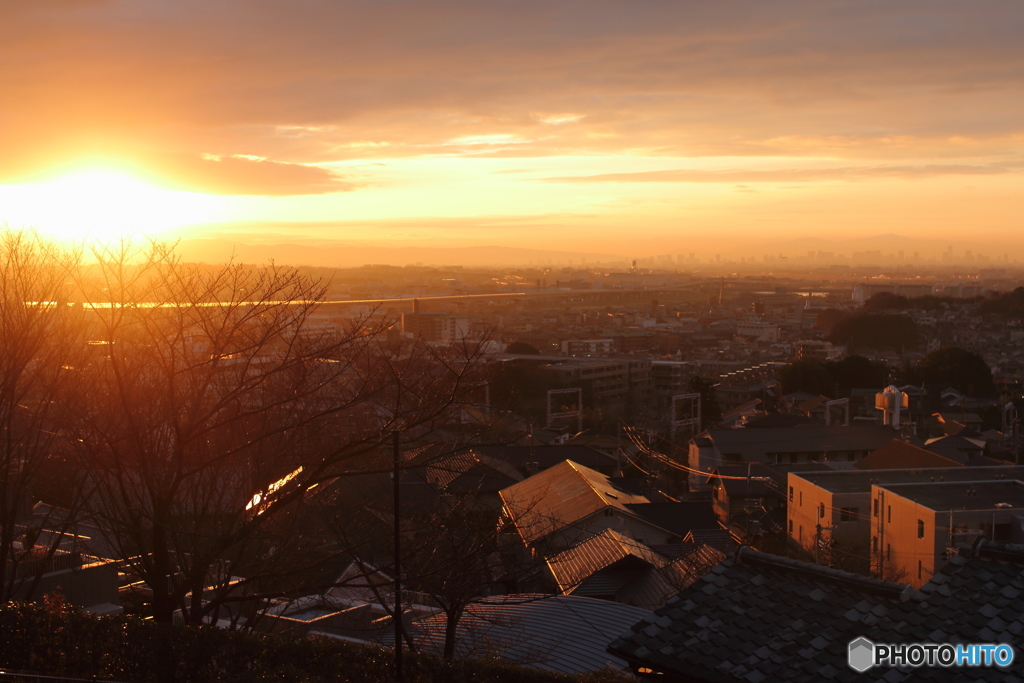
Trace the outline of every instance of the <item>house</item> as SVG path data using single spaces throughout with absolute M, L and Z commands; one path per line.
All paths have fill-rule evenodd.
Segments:
M 641 681 L 740 683 L 847 681 L 875 680 L 896 683 L 906 681 L 1023 680 L 1024 660 L 1017 658 L 1009 668 L 961 667 L 871 667 L 860 674 L 848 665 L 850 643 L 861 637 L 877 643 L 1016 643 L 1024 629 L 1024 546 L 983 542 L 961 547 L 939 573 L 917 591 L 907 585 L 878 580 L 743 548 L 673 598 L 609 646 L 609 652 L 627 660 Z
M 607 652 L 607 645 L 639 620 L 653 618 L 652 611 L 630 605 L 574 595 L 538 595 L 497 596 L 467 605 L 458 625 L 456 636 L 456 656 L 460 658 L 491 658 L 525 667 L 573 675 L 609 668 L 621 671 L 627 666 L 623 659 Z M 441 655 L 444 651 L 446 619 L 443 611 L 410 624 L 408 631 L 420 651 Z
M 748 465 L 724 465 L 715 469 L 706 481 L 712 492 L 712 503 L 718 519 L 723 525 L 727 525 L 735 518 L 754 508 L 774 509 L 785 506 L 785 487 L 777 481 L 778 475 L 764 465 L 752 463 Z
M 577 595 L 614 601 L 654 609 L 663 603 L 668 597 L 698 578 L 712 566 L 725 559 L 725 555 L 706 545 L 694 545 L 684 556 L 669 559 L 649 547 L 611 529 L 607 530 L 550 558 L 545 565 L 559 593 Z
M 500 491 L 506 512 L 526 546 L 534 547 L 543 545 L 551 551 L 569 548 L 607 529 L 614 529 L 644 544 L 669 543 L 678 540 L 678 534 L 655 523 L 632 509 L 631 505 L 651 503 L 648 498 L 615 485 L 608 476 L 572 461 L 563 462 Z
M 896 438 L 852 466 L 856 469 L 865 470 L 888 469 L 913 469 L 952 467 L 963 466 L 965 462 L 944 457 L 940 454 L 914 445 Z
M 756 463 L 765 465 L 782 464 L 826 463 L 835 468 L 847 467 L 891 441 L 894 433 L 892 429 L 881 426 L 817 426 L 810 425 L 797 427 L 726 429 L 710 429 L 690 442 L 689 455 L 689 467 L 710 475 L 716 468 L 726 464 Z M 707 478 L 691 476 L 688 483 L 691 491 L 708 491 Z

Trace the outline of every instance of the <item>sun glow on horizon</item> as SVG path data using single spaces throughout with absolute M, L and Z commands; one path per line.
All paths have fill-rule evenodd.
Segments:
M 108 243 L 116 239 L 144 237 L 165 238 L 176 228 L 215 219 L 218 214 L 218 202 L 215 196 L 160 189 L 125 174 L 103 169 L 90 169 L 67 174 L 46 182 L 34 184 L 0 186 L 0 220 L 12 228 L 33 228 L 49 238 L 78 243 Z

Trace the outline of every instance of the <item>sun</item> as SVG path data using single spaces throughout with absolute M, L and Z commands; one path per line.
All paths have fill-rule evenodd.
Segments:
M 51 238 L 79 243 L 107 243 L 122 238 L 148 237 L 165 238 L 174 228 L 213 220 L 216 213 L 216 198 L 208 195 L 165 190 L 150 185 L 123 173 L 102 169 L 91 169 L 64 175 L 44 183 L 3 187 L 0 193 L 0 219 L 12 227 L 30 227 Z

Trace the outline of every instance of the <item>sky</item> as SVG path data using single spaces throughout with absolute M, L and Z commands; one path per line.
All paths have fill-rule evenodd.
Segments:
M 211 238 L 246 243 L 366 244 L 411 247 L 491 245 L 629 255 L 757 250 L 762 242 L 817 238 L 848 239 L 891 233 L 913 238 L 978 243 L 978 251 L 1024 251 L 1024 4 L 1017 0 L 970 3 L 941 0 L 726 2 L 640 0 L 423 2 L 324 0 L 134 0 L 0 1 L 0 221 L 69 237 L 137 232 L 165 239 Z

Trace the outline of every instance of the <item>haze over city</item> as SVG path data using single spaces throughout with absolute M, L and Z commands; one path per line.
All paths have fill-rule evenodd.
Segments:
M 940 261 L 952 246 L 955 260 L 1005 262 L 1024 258 L 1022 231 L 1024 12 L 1019 3 L 888 2 L 749 4 L 574 2 L 459 3 L 357 2 L 132 2 L 97 0 L 20 3 L 3 1 L 0 54 L 0 221 L 72 240 L 137 234 L 181 242 L 188 256 L 222 262 L 233 253 L 324 266 L 359 265 L 359 248 L 375 248 L 368 263 L 596 262 L 667 255 L 748 262 L 799 257 L 851 262 L 854 252 L 880 251 L 880 260 Z M 471 247 L 537 250 L 489 257 L 445 251 Z

